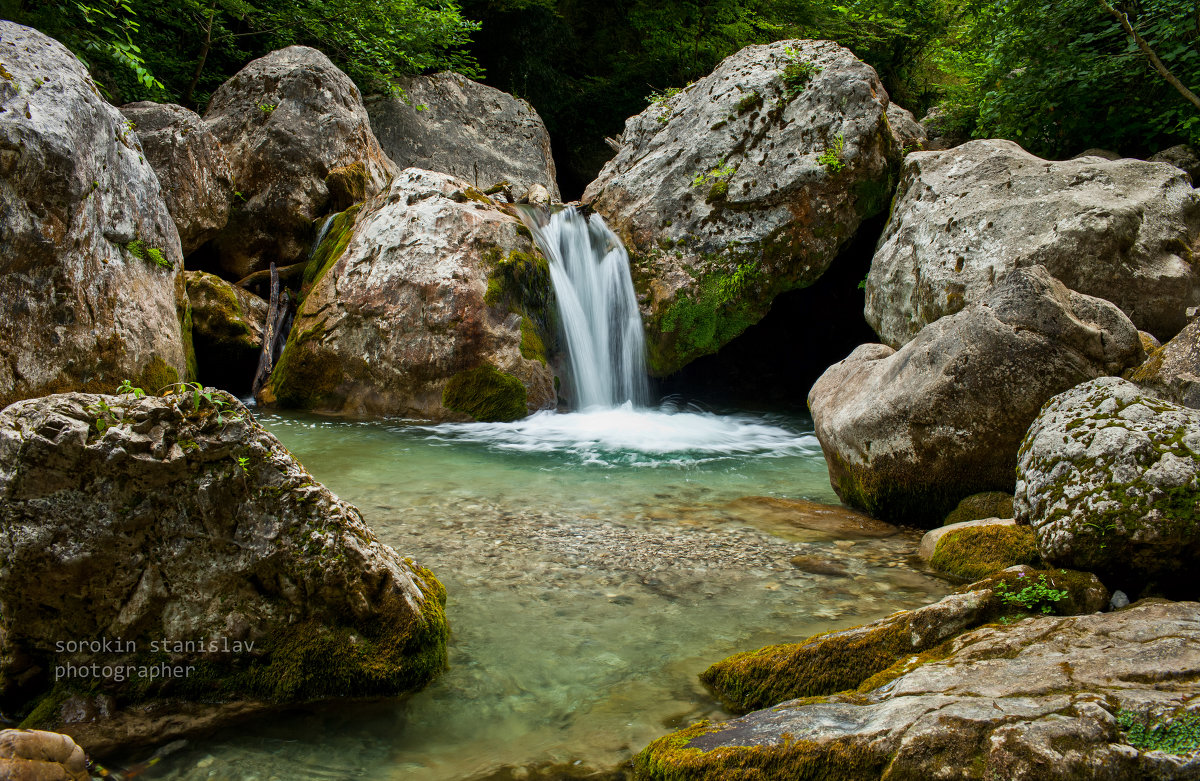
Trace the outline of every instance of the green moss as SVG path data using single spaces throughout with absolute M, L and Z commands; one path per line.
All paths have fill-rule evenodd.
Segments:
M 532 360 L 536 360 L 545 365 L 547 360 L 545 347 L 536 327 L 530 318 L 524 316 L 521 320 L 521 341 L 520 350 L 523 357 Z
M 357 216 L 361 209 L 361 203 L 344 210 L 334 218 L 325 236 L 305 268 L 302 280 L 301 299 L 322 279 L 324 275 L 340 258 L 346 249 L 353 234 L 353 229 Z
M 341 390 L 343 379 L 343 367 L 331 353 L 322 349 L 323 328 L 318 326 L 299 333 L 300 320 L 298 320 L 266 385 L 263 401 L 277 406 L 304 409 L 340 409 L 345 397 Z
M 929 475 L 908 463 L 876 461 L 869 467 L 846 461 L 830 450 L 826 457 L 834 487 L 842 501 L 873 516 L 893 523 L 932 528 L 942 524 L 942 520 L 959 502 L 964 491 L 977 492 L 1001 487 L 982 483 L 971 483 L 965 474 L 960 481 L 931 480 Z
M 737 104 L 737 113 L 741 114 L 759 107 L 763 106 L 763 97 L 756 91 L 748 94 L 742 97 Z
M 485 300 L 486 305 L 519 314 L 522 318 L 521 329 L 522 336 L 521 349 L 523 357 L 546 362 L 548 350 L 556 347 L 557 332 L 555 300 L 548 262 L 540 253 L 530 253 L 514 250 L 503 256 L 500 249 L 493 247 L 485 252 L 484 259 L 489 269 Z
M 343 210 L 356 203 L 363 201 L 366 197 L 369 177 L 365 164 L 359 160 L 348 165 L 332 169 L 324 180 L 329 193 L 332 210 Z
M 730 272 L 723 270 L 711 271 L 702 277 L 695 295 L 680 294 L 662 313 L 657 330 L 668 338 L 651 340 L 648 346 L 648 357 L 653 373 L 666 374 L 670 366 L 681 366 L 700 356 L 713 353 L 760 319 L 766 310 L 759 302 L 760 296 L 747 295 L 748 290 L 761 282 L 764 275 L 756 261 L 749 261 Z
M 143 388 L 148 392 L 156 394 L 166 387 L 180 382 L 180 377 L 178 371 L 167 363 L 159 356 L 155 355 L 150 360 L 140 374 L 131 381 L 134 386 Z
M 527 413 L 527 392 L 520 380 L 499 370 L 490 364 L 485 363 L 472 369 L 460 372 L 451 378 L 444 389 L 442 401 L 446 408 L 469 416 L 478 421 L 489 422 L 507 422 L 525 417 Z
M 723 201 L 727 198 L 729 187 L 728 181 L 722 180 L 713 183 L 706 197 L 706 202 L 711 204 Z
M 707 751 L 690 745 L 698 738 L 718 732 L 722 729 L 702 722 L 653 742 L 633 759 L 634 779 L 662 781 L 745 781 L 778 779 L 782 781 L 851 781 L 857 779 L 879 777 L 885 768 L 888 757 L 871 751 L 859 744 L 838 740 L 819 742 L 796 740 L 784 735 L 781 743 L 770 745 L 740 746 L 720 746 Z
M 746 712 L 772 706 L 793 698 L 826 695 L 855 689 L 872 676 L 891 667 L 903 658 L 926 649 L 913 646 L 907 618 L 885 624 L 867 633 L 847 630 L 813 636 L 801 643 L 776 645 L 734 655 L 711 666 L 699 676 L 733 712 Z
M 938 542 L 930 563 L 934 569 L 970 581 L 974 581 L 1015 565 L 1033 565 L 1039 560 L 1036 536 L 1030 527 L 1014 525 L 988 525 L 969 527 L 946 533 Z
M 962 499 L 954 510 L 946 516 L 944 524 L 948 525 L 956 523 L 992 518 L 1010 519 L 1014 517 L 1013 496 L 1007 493 L 994 491 L 975 494 Z
M 165 257 L 160 249 L 148 245 L 140 239 L 136 239 L 124 245 L 125 249 L 130 252 L 133 256 L 145 261 L 150 262 L 161 268 L 170 269 L 174 268 L 174 264 Z
M 22 729 L 39 729 L 52 730 L 61 725 L 60 709 L 63 702 L 70 696 L 70 692 L 60 684 L 56 684 L 52 689 L 35 702 L 33 707 L 18 726 Z

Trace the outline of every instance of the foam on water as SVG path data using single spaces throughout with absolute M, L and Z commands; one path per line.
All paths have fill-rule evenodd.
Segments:
M 718 415 L 706 412 L 676 411 L 668 407 L 656 410 L 636 409 L 630 402 L 617 407 L 569 413 L 540 412 L 514 423 L 478 423 L 444 424 L 427 428 L 431 437 L 445 442 L 474 443 L 496 450 L 538 453 L 560 453 L 585 463 L 651 466 L 662 464 L 698 463 L 731 456 L 787 457 L 819 453 L 817 439 L 809 433 L 800 433 L 771 418 L 746 414 Z

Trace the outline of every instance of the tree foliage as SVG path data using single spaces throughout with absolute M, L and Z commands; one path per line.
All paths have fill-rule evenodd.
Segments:
M 466 47 L 478 24 L 463 17 L 455 0 L 87 0 L 23 0 L 10 8 L 7 17 L 39 29 L 62 41 L 87 63 L 98 80 L 116 102 L 143 99 L 172 100 L 202 107 L 211 91 L 251 59 L 288 45 L 303 44 L 320 49 L 367 91 L 394 87 L 399 76 L 449 68 L 474 76 L 482 75 Z

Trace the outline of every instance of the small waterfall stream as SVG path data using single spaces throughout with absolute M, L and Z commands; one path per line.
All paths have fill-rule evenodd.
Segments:
M 579 409 L 611 409 L 627 404 L 641 408 L 649 403 L 649 386 L 646 372 L 642 323 L 630 274 L 628 255 L 620 240 L 598 215 L 586 217 L 569 206 L 547 217 L 545 212 L 533 209 L 522 210 L 522 214 L 538 246 L 547 257 L 563 330 Z

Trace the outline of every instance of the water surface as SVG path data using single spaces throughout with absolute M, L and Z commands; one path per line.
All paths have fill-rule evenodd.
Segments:
M 698 718 L 728 716 L 696 680 L 700 670 L 728 654 L 869 620 L 937 598 L 947 587 L 905 566 L 917 538 L 872 528 L 839 530 L 812 523 L 791 504 L 757 497 L 836 503 L 810 423 L 796 417 L 634 411 L 626 408 L 568 415 L 540 414 L 515 424 L 426 425 L 332 420 L 296 414 L 264 414 L 260 419 L 329 489 L 358 506 L 381 539 L 434 570 L 449 590 L 450 669 L 426 690 L 402 701 L 329 705 L 262 720 L 189 745 L 149 771 L 144 778 L 306 781 L 310 779 L 466 779 L 548 763 L 611 767 L 671 729 Z M 797 556 L 825 562 L 834 574 L 817 574 L 792 564 Z

